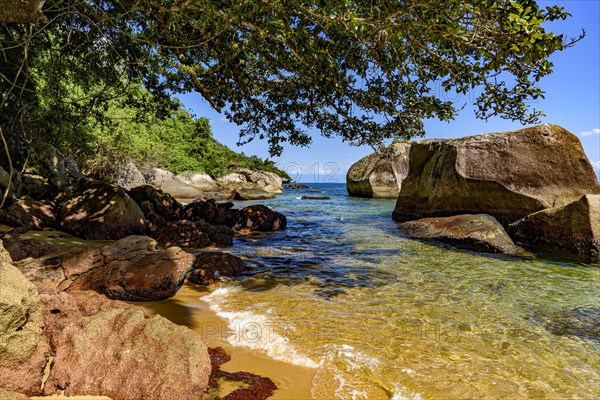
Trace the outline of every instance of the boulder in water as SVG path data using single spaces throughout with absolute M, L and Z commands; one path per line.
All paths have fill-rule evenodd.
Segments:
M 518 250 L 504 229 L 495 218 L 484 214 L 475 215 L 471 214 L 447 217 L 429 218 L 411 221 L 400 224 L 403 229 L 409 236 L 424 239 L 432 239 L 458 246 L 458 247 L 493 253 L 517 254 Z
M 242 230 L 259 231 L 274 231 L 284 229 L 287 224 L 287 220 L 284 215 L 269 208 L 263 205 L 254 205 L 241 209 L 231 216 L 229 222 L 229 226 L 236 231 Z
M 408 172 L 409 162 L 410 142 L 398 142 L 392 144 L 388 150 L 389 153 L 383 154 L 373 153 L 363 158 L 351 166 L 346 176 L 346 184 L 349 195 L 359 197 L 397 199 L 402 183 Z
M 527 247 L 542 249 L 553 251 L 600 259 L 600 195 L 586 195 L 575 201 L 563 206 L 541 210 L 511 224 L 508 230 L 509 234 L 519 243 Z
M 187 277 L 190 282 L 203 285 L 208 285 L 219 281 L 221 277 L 229 277 L 234 276 L 244 271 L 246 267 L 243 261 L 238 257 L 228 253 L 214 252 L 206 252 L 197 255 L 192 268 Z
M 597 179 L 578 138 L 557 125 L 546 124 L 517 131 L 479 135 L 465 138 L 445 140 L 422 140 L 413 143 L 410 151 L 409 172 L 402 185 L 393 215 L 394 219 L 401 222 L 420 218 L 483 213 L 492 215 L 505 226 L 527 215 L 549 207 L 560 207 L 587 194 L 598 194 L 600 190 Z

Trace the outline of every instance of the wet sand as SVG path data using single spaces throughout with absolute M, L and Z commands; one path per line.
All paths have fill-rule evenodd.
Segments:
M 206 303 L 199 300 L 199 298 L 210 293 L 207 288 L 186 282 L 179 292 L 172 298 L 160 302 L 134 303 L 142 307 L 150 314 L 159 314 L 175 323 L 187 326 L 202 334 L 205 343 L 210 347 L 222 346 L 231 357 L 231 361 L 222 365 L 221 369 L 230 372 L 243 371 L 271 378 L 279 388 L 271 398 L 283 400 L 303 400 L 312 398 L 311 393 L 312 383 L 316 370 L 272 359 L 262 352 L 232 345 L 226 342 L 226 338 L 230 335 L 226 321 L 215 314 Z M 228 393 L 220 393 L 224 395 Z

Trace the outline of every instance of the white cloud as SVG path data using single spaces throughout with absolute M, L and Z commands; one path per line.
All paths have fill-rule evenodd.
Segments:
M 585 131 L 580 133 L 580 136 L 585 137 L 595 135 L 600 135 L 600 128 L 596 128 L 588 131 Z
M 596 160 L 598 161 L 591 161 L 592 166 L 596 169 L 599 170 L 600 170 L 600 160 Z

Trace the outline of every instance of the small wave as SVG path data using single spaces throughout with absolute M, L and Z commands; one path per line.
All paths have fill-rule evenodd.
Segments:
M 290 343 L 290 337 L 294 337 L 295 331 L 293 327 L 275 323 L 265 316 L 248 311 L 226 311 L 226 301 L 227 297 L 237 292 L 241 289 L 230 287 L 222 287 L 199 299 L 208 303 L 210 309 L 222 318 L 227 320 L 231 335 L 227 337 L 227 342 L 235 346 L 247 347 L 251 349 L 264 351 L 270 358 L 310 368 L 316 368 L 320 366 L 310 358 L 298 352 Z
M 398 384 L 394 384 L 394 387 L 395 391 L 393 395 L 390 400 L 424 400 L 420 394 L 411 392 L 411 391 L 402 385 Z

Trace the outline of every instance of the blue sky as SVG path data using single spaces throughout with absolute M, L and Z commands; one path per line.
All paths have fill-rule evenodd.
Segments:
M 572 48 L 554 54 L 551 59 L 554 63 L 554 73 L 540 80 L 540 85 L 546 93 L 546 98 L 533 105 L 546 113 L 541 121 L 560 125 L 579 136 L 588 157 L 594 166 L 596 174 L 600 176 L 600 0 L 537 1 L 537 2 L 542 6 L 558 4 L 572 14 L 571 18 L 548 25 L 549 30 L 575 37 L 585 28 L 586 37 Z M 317 130 L 311 132 L 314 141 L 308 149 L 288 145 L 281 157 L 272 158 L 280 168 L 284 169 L 295 179 L 305 182 L 344 182 L 347 169 L 360 158 L 372 152 L 370 146 L 355 147 L 336 139 L 323 138 Z M 485 121 L 476 119 L 472 108 L 466 106 L 455 120 L 448 123 L 435 120 L 426 121 L 426 138 L 451 138 L 483 133 L 520 129 L 524 126 L 517 122 L 496 118 Z M 193 111 L 195 115 L 209 118 L 215 138 L 234 150 L 257 155 L 264 158 L 269 157 L 267 142 L 256 140 L 243 146 L 237 146 L 239 127 L 226 121 L 223 115 L 216 112 L 197 94 L 188 94 L 180 97 L 184 104 Z M 462 105 L 468 98 L 462 97 L 455 100 Z

